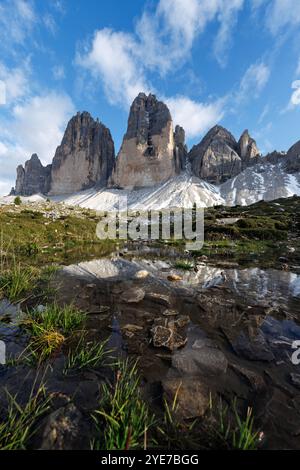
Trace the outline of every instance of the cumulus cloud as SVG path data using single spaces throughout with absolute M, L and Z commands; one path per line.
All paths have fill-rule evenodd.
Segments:
M 190 138 L 196 137 L 204 133 L 211 127 L 221 120 L 224 114 L 224 100 L 220 99 L 211 103 L 202 103 L 194 101 L 184 96 L 177 96 L 177 97 L 166 99 L 166 103 L 170 109 L 173 119 L 174 125 L 179 124 L 185 129 L 187 137 Z
M 139 90 L 153 89 L 147 78 L 148 72 L 156 71 L 162 76 L 184 63 L 188 58 L 195 40 L 205 29 L 209 22 L 216 20 L 219 24 L 219 30 L 214 43 L 214 50 L 216 57 L 220 64 L 225 65 L 226 53 L 237 14 L 243 6 L 244 0 L 233 0 L 229 2 L 225 0 L 160 0 L 154 12 L 146 9 L 137 21 L 134 33 L 127 33 L 106 28 L 95 32 L 92 41 L 84 50 L 77 54 L 76 62 L 90 72 L 93 77 L 102 81 L 106 95 L 111 103 L 122 104 L 127 107 Z
M 5 127 L 0 121 L 0 166 L 1 170 L 0 179 L 0 190 L 3 194 L 2 188 L 11 188 L 14 183 L 15 175 L 15 169 L 18 164 L 23 163 L 30 157 L 32 153 L 37 153 L 44 164 L 51 162 L 57 146 L 60 142 L 68 120 L 74 112 L 74 106 L 68 95 L 51 92 L 47 94 L 32 97 L 26 101 L 13 107 L 9 118 L 5 123 Z
M 89 70 L 94 78 L 102 80 L 107 97 L 111 103 L 128 106 L 140 90 L 148 91 L 149 89 L 144 74 L 143 69 L 136 55 L 136 44 L 131 35 L 121 32 L 116 32 L 110 29 L 106 28 L 95 33 L 91 46 L 86 53 L 78 54 L 77 59 L 77 63 Z
M 17 67 L 11 68 L 6 67 L 4 63 L 0 62 L 0 80 L 4 83 L 6 94 L 6 104 L 10 105 L 14 103 L 24 96 L 28 95 L 30 87 L 29 86 L 29 78 L 31 73 L 30 64 L 29 60 L 25 60 L 21 65 Z
M 239 89 L 236 95 L 236 102 L 240 103 L 248 99 L 249 96 L 253 97 L 258 97 L 267 83 L 269 79 L 270 75 L 270 69 L 264 62 L 259 62 L 249 66 L 241 80 L 240 84 Z

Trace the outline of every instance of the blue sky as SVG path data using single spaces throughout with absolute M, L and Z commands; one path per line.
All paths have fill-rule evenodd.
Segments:
M 246 127 L 255 138 L 263 154 L 274 149 L 286 150 L 300 138 L 300 0 L 130 0 L 0 0 L 0 194 L 6 193 L 14 183 L 16 166 L 29 158 L 35 151 L 45 164 L 51 161 L 69 118 L 77 111 L 87 110 L 110 128 L 118 151 L 126 127 L 130 103 L 139 91 L 152 92 L 169 104 L 175 125 L 180 123 L 185 128 L 189 147 L 200 140 L 208 129 L 218 122 L 228 128 L 237 138 Z

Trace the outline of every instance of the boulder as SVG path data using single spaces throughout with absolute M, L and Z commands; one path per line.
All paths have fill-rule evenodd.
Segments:
M 65 406 L 59 408 L 50 414 L 46 421 L 43 433 L 42 442 L 40 448 L 42 450 L 72 450 L 76 448 L 78 443 L 82 438 L 82 430 L 80 424 L 83 418 L 82 414 L 73 403 L 70 403 Z
M 176 396 L 176 412 L 178 416 L 184 419 L 191 419 L 203 416 L 209 407 L 210 401 L 210 390 L 196 377 L 191 377 L 183 379 L 175 377 L 165 379 L 162 383 L 165 398 L 171 408 Z
M 180 315 L 175 319 L 163 318 L 159 318 L 155 320 L 152 327 L 150 331 L 154 347 L 163 347 L 173 351 L 182 347 L 186 344 L 187 340 L 186 327 L 189 322 L 189 316 Z

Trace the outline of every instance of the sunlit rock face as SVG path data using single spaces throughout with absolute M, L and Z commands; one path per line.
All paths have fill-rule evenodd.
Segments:
M 221 126 L 216 125 L 206 135 L 199 144 L 195 145 L 189 153 L 189 157 L 194 174 L 200 178 L 204 179 L 210 183 L 215 184 L 219 184 L 236 175 L 242 170 L 242 160 L 238 153 L 238 145 L 233 135 L 227 130 Z
M 239 140 L 238 145 L 238 152 L 241 158 L 242 162 L 242 169 L 255 164 L 258 163 L 258 160 L 260 153 L 257 147 L 256 141 L 250 136 L 248 130 L 245 130 L 242 134 Z
M 184 133 L 183 129 L 177 126 L 174 134 L 172 119 L 168 107 L 151 94 L 140 93 L 133 102 L 130 109 L 127 131 L 123 139 L 122 145 L 116 160 L 116 162 L 110 182 L 110 186 L 129 189 L 135 188 L 150 187 L 165 181 L 179 173 L 184 166 L 184 162 L 186 154 L 186 150 L 184 142 Z
M 259 152 L 255 140 L 251 138 L 247 130 L 244 131 L 238 142 L 230 132 L 221 126 L 217 125 L 212 128 L 205 136 L 200 143 L 194 146 L 189 153 L 188 157 L 191 163 L 194 174 L 212 184 L 220 184 L 237 175 L 246 168 L 255 164 L 259 161 Z
M 48 192 L 49 188 L 50 181 L 51 165 L 44 167 L 41 162 L 37 154 L 33 154 L 29 160 L 25 162 L 24 168 L 21 164 L 17 168 L 17 175 L 15 189 L 13 193 L 18 195 L 29 196 L 39 193 L 44 193 Z
M 52 163 L 50 195 L 69 194 L 95 186 L 101 187 L 106 185 L 109 177 L 111 174 L 115 159 L 114 144 L 110 131 L 101 122 L 93 119 L 89 113 L 85 112 L 76 114 L 69 122 L 61 144 L 57 149 Z

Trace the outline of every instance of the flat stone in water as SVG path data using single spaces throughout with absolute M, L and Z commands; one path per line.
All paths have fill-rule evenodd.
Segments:
M 228 362 L 222 351 L 215 346 L 209 339 L 200 339 L 195 341 L 191 349 L 184 349 L 183 351 L 177 352 L 173 355 L 172 361 L 172 365 L 180 374 L 197 376 L 205 374 L 206 375 L 218 375 L 227 372 Z
M 162 305 L 166 307 L 171 307 L 171 301 L 169 296 L 164 294 L 151 292 L 152 293 L 147 293 L 145 297 L 146 299 L 151 301 Z
M 120 299 L 122 302 L 131 303 L 137 303 L 143 300 L 145 296 L 145 291 L 142 289 L 140 288 L 135 287 L 131 288 L 121 294 Z

